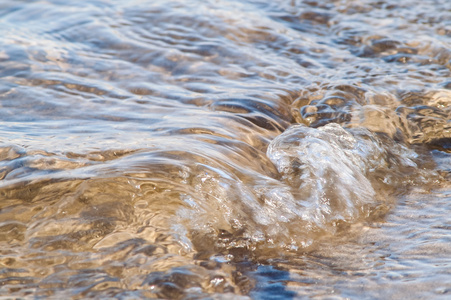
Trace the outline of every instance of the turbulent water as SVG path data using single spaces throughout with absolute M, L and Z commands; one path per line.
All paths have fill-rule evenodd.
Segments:
M 155 298 L 186 299 L 438 299 L 451 297 L 451 8 L 449 0 L 275 0 L 150 1 L 88 0 L 0 1 L 0 299 L 132 299 Z

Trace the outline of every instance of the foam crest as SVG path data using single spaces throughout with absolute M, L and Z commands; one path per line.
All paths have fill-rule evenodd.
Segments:
M 291 237 L 296 236 L 298 240 L 296 244 L 310 244 L 309 240 L 320 232 L 334 234 L 338 224 L 359 222 L 371 216 L 373 212 L 381 209 L 386 211 L 393 204 L 390 195 L 390 191 L 408 177 L 412 177 L 418 167 L 416 161 L 418 156 L 415 152 L 400 144 L 389 143 L 389 138 L 384 142 L 375 134 L 364 128 L 344 129 L 335 122 L 316 129 L 300 125 L 292 126 L 272 141 L 266 153 L 280 173 L 280 180 L 285 187 L 282 193 L 280 188 L 270 189 L 266 192 L 266 207 L 278 202 L 274 207 L 287 209 L 291 212 L 287 214 L 280 208 L 279 216 L 287 216 L 286 228 L 291 231 Z
M 369 148 L 365 143 L 346 131 L 337 124 L 331 124 L 317 129 L 309 128 L 302 125 L 297 125 L 292 127 L 273 141 L 268 149 L 268 155 L 279 171 L 282 176 L 282 180 L 294 189 L 300 203 L 308 213 L 302 214 L 322 227 L 325 222 L 335 222 L 341 220 L 352 220 L 359 216 L 362 207 L 372 202 L 376 195 L 370 181 L 366 176 L 367 170 L 370 166 L 366 158 L 374 152 L 383 152 L 376 147 Z

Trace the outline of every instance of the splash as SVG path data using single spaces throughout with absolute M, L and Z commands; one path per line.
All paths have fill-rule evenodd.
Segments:
M 183 219 L 190 219 L 187 232 L 191 232 L 195 248 L 201 252 L 206 250 L 204 238 L 210 236 L 210 243 L 216 244 L 216 250 L 241 248 L 253 251 L 265 249 L 286 249 L 292 251 L 307 249 L 323 236 L 335 234 L 340 226 L 368 220 L 376 213 L 387 212 L 394 204 L 393 193 L 399 185 L 414 184 L 414 180 L 425 180 L 433 174 L 432 170 L 420 176 L 418 164 L 418 155 L 406 146 L 395 142 L 386 136 L 379 136 L 364 128 L 346 129 L 334 122 L 319 128 L 311 128 L 300 124 L 291 126 L 268 145 L 267 156 L 277 169 L 277 173 L 272 177 L 260 177 L 251 181 L 243 181 L 242 177 L 213 170 L 206 170 L 198 175 L 196 183 L 191 183 L 195 188 L 195 192 L 184 196 L 185 202 L 189 204 L 189 208 L 185 207 L 178 212 Z

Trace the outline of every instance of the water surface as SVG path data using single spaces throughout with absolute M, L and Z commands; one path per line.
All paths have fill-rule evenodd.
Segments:
M 183 299 L 310 299 L 445 299 L 451 296 L 451 184 L 451 7 L 447 0 L 407 1 L 258 1 L 162 1 L 50 0 L 46 1 L 0 1 L 0 295 L 6 299 L 74 298 L 121 299 L 160 298 Z

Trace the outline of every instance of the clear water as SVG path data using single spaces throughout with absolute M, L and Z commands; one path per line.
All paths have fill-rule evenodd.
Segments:
M 84 0 L 2 1 L 0 7 L 0 293 L 1 299 L 131 299 L 154 298 L 187 299 L 449 299 L 451 295 L 451 8 L 448 0 L 236 1 L 146 1 Z

